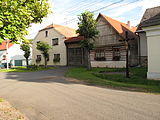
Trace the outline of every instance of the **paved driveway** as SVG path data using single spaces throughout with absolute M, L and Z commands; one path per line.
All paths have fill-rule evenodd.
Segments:
M 63 76 L 67 68 L 64 67 L 53 70 L 43 71 L 39 72 L 19 73 L 0 73 L 0 96 L 6 99 L 18 109 L 25 114 L 31 120 L 160 120 L 160 95 L 157 95 L 146 93 L 131 92 L 114 90 L 90 86 L 79 84 L 72 82 L 67 81 Z

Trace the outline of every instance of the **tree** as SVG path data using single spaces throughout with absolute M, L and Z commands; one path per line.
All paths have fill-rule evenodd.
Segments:
M 42 41 L 41 41 L 37 43 L 37 49 L 40 50 L 43 55 L 45 63 L 45 69 L 47 66 L 47 59 L 49 59 L 49 53 L 48 53 L 50 48 L 52 47 L 46 42 Z
M 15 42 L 19 40 L 27 40 L 23 37 L 28 34 L 27 29 L 30 25 L 32 23 L 38 23 L 42 22 L 42 18 L 47 16 L 48 13 L 50 13 L 48 0 L 1 0 L 0 3 L 0 43 L 5 39 L 11 40 L 11 41 Z
M 21 47 L 20 50 L 21 48 L 24 52 L 24 56 L 26 59 L 26 63 L 28 69 L 29 63 L 28 59 L 30 55 L 30 53 L 31 53 L 29 44 L 25 43 L 24 43 L 20 45 L 22 46 Z
M 97 29 L 96 30 L 97 23 L 95 19 L 94 18 L 94 14 L 88 11 L 83 12 L 85 13 L 81 13 L 81 15 L 77 18 L 79 19 L 78 28 L 76 32 L 79 33 L 80 36 L 84 36 L 84 40 L 81 41 L 81 47 L 85 48 L 87 50 L 88 62 L 88 67 L 89 71 L 91 69 L 90 56 L 90 50 L 93 49 L 94 45 L 94 40 L 95 38 L 98 34 L 99 33 Z

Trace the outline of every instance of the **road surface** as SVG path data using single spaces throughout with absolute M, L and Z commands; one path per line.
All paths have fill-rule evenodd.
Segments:
M 2 97 L 9 101 L 12 105 L 18 109 L 23 113 L 31 120 L 160 120 L 160 95 L 156 95 L 148 93 L 133 92 L 116 90 L 109 89 L 92 86 L 83 85 L 69 80 L 69 81 L 64 78 L 64 72 L 69 68 L 65 67 L 61 67 L 56 69 L 44 71 L 23 73 L 0 73 L 0 97 Z

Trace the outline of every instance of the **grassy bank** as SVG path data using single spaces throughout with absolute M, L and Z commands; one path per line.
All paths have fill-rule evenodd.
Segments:
M 87 83 L 88 84 L 101 86 L 106 87 L 104 86 L 119 89 L 133 90 L 136 91 L 154 92 L 160 93 L 160 81 L 151 80 L 147 80 L 146 78 L 147 68 L 131 68 L 130 70 L 130 74 L 131 78 L 127 78 L 126 79 L 125 74 L 107 74 L 101 73 L 102 71 L 106 73 L 111 72 L 125 72 L 125 69 L 119 69 L 121 68 L 116 69 L 112 68 L 94 68 L 90 71 L 89 71 L 85 68 L 72 68 L 67 71 L 65 75 L 67 77 L 75 78 L 83 81 Z
M 13 67 L 7 70 L 8 69 L 0 69 L 0 72 L 27 72 L 40 71 L 44 70 L 55 69 L 55 67 L 48 67 L 46 68 L 42 67 L 38 67 L 30 69 L 28 69 L 24 66 L 19 66 L 21 67 Z

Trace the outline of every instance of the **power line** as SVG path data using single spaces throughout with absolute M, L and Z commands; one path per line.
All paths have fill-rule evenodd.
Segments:
M 96 2 L 86 4 L 78 9 L 77 8 L 77 7 L 75 8 L 78 10 L 73 11 L 66 15 L 71 15 L 77 12 L 79 12 L 79 11 L 89 7 L 90 6 L 94 6 L 92 5 L 98 4 L 106 0 L 100 0 L 98 1 L 96 0 Z
M 143 1 L 141 0 L 138 0 L 134 1 L 121 5 L 115 7 L 117 8 L 129 5 L 130 4 L 140 1 Z M 107 9 L 107 11 L 109 11 L 113 9 L 111 8 L 112 9 Z M 102 12 L 105 10 L 101 11 Z
M 88 0 L 82 0 L 84 1 L 79 2 L 81 1 L 75 2 L 72 4 L 73 6 L 67 8 L 62 10 L 62 11 L 59 12 L 61 13 L 65 11 L 70 10 L 70 11 L 78 7 L 77 6 L 77 5 L 81 5 L 83 3 L 87 1 Z M 75 3 L 75 4 L 74 5 L 74 3 Z M 76 7 L 75 8 L 75 6 L 76 6 Z
M 123 2 L 125 0 L 121 0 L 110 4 L 106 6 L 93 11 L 91 12 L 95 13 L 101 10 L 109 7 L 116 4 Z M 129 3 L 117 6 L 116 7 L 116 8 L 129 5 L 130 4 L 140 1 L 142 0 L 137 0 L 135 1 L 129 2 Z M 75 19 L 76 19 L 78 18 L 73 18 L 73 19 L 67 21 L 67 23 L 71 22 L 70 23 L 74 22 Z M 115 6 L 114 8 L 108 9 L 106 10 L 109 11 L 115 9 Z M 64 23 L 63 21 L 62 25 Z
M 119 3 L 123 2 L 125 0 L 122 0 L 118 1 L 108 5 L 101 8 L 97 9 L 91 12 L 93 12 L 93 13 L 97 11 L 99 11 L 106 8 Z
M 93 11 L 91 12 L 93 13 L 100 10 L 111 6 L 119 3 L 124 1 L 125 0 L 121 0 L 110 4 L 106 6 Z M 65 22 L 70 22 L 78 18 L 74 18 L 68 21 Z M 64 22 L 63 21 L 63 23 L 64 23 Z

